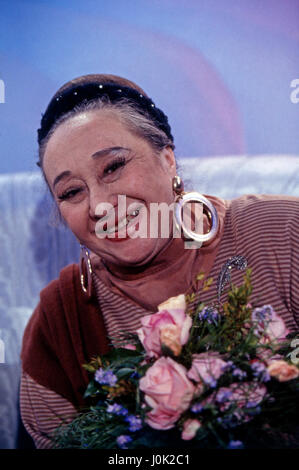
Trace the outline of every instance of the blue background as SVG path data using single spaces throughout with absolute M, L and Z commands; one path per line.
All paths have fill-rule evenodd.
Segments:
M 5 82 L 5 103 L 0 103 L 0 173 L 35 170 L 37 155 L 36 133 L 42 112 L 58 87 L 75 76 L 88 73 L 112 73 L 124 76 L 138 83 L 168 115 L 174 133 L 177 156 L 199 156 L 247 154 L 299 153 L 298 127 L 299 119 L 299 105 L 290 101 L 290 82 L 299 76 L 299 0 L 188 0 L 96 0 L 50 0 L 0 0 L 0 78 Z

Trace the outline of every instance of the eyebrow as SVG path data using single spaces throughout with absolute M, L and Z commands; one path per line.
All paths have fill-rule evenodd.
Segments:
M 96 158 L 107 155 L 107 154 L 112 153 L 116 153 L 126 150 L 124 151 L 129 151 L 130 149 L 118 146 L 114 146 L 116 147 L 111 147 L 100 150 L 91 155 L 92 158 Z
M 101 157 L 101 156 L 105 156 L 111 153 L 118 153 L 125 150 L 125 151 L 129 151 L 130 149 L 118 146 L 114 146 L 116 147 L 111 147 L 100 150 L 91 155 L 92 156 L 90 157 L 95 159 Z M 62 179 L 66 177 L 71 175 L 71 171 L 67 170 L 59 174 L 54 180 L 53 185 L 53 189 L 57 183 Z

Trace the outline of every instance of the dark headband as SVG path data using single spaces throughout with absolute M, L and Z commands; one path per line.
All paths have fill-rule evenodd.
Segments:
M 108 83 L 100 84 L 95 82 L 80 85 L 76 85 L 64 91 L 59 95 L 55 95 L 50 102 L 41 121 L 41 126 L 38 130 L 38 143 L 40 145 L 58 119 L 79 105 L 104 96 L 108 97 L 111 103 L 115 103 L 124 98 L 130 101 L 138 108 L 140 113 L 144 115 L 148 114 L 158 128 L 165 132 L 169 139 L 173 142 L 173 138 L 167 116 L 159 109 L 155 105 L 151 99 L 141 94 L 136 90 L 132 88 L 118 85 L 113 83 Z

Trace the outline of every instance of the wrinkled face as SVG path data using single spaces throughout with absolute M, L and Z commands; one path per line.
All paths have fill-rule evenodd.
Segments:
M 44 156 L 43 169 L 60 211 L 67 224 L 80 242 L 108 262 L 125 266 L 141 265 L 151 260 L 168 242 L 167 238 L 149 236 L 150 216 L 150 204 L 163 202 L 169 205 L 174 201 L 172 179 L 176 173 L 175 156 L 170 148 L 163 149 L 158 156 L 147 141 L 131 133 L 114 112 L 101 110 L 78 114 L 59 126 L 49 140 Z M 132 233 L 145 228 L 147 227 L 146 237 L 132 238 Z M 126 203 L 126 219 L 122 208 L 119 213 L 120 195 Z M 103 212 L 103 203 L 107 204 L 107 211 Z M 111 233 L 107 236 L 107 227 Z M 138 215 L 133 211 L 139 209 Z M 123 221 L 129 225 L 122 225 Z

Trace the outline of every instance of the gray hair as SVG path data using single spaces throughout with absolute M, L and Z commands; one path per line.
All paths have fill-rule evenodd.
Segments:
M 174 149 L 174 145 L 172 141 L 162 130 L 158 128 L 150 115 L 139 112 L 131 101 L 124 98 L 116 103 L 112 103 L 107 96 L 89 101 L 84 101 L 70 111 L 60 117 L 55 123 L 46 137 L 42 142 L 39 149 L 39 165 L 43 172 L 43 160 L 47 144 L 51 137 L 60 125 L 75 116 L 81 113 L 95 111 L 105 110 L 113 112 L 117 114 L 121 121 L 127 128 L 131 132 L 147 141 L 151 146 L 155 152 L 157 154 L 167 147 Z

